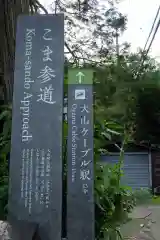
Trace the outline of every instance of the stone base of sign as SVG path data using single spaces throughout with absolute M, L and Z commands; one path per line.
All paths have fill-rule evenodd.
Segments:
M 0 221 L 0 240 L 11 240 L 10 236 L 10 232 L 11 228 L 9 224 L 8 223 L 4 221 Z
M 9 223 L 4 221 L 0 221 L 0 240 L 11 240 L 10 234 L 11 232 L 11 227 Z M 66 238 L 62 238 L 62 240 L 66 240 Z M 38 240 L 38 238 L 34 239 L 37 240 Z

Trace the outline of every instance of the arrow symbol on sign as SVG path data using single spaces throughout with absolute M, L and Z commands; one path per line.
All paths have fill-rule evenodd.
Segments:
M 78 72 L 76 76 L 78 78 L 78 82 L 81 83 L 82 83 L 82 79 L 83 79 L 85 75 L 81 72 Z

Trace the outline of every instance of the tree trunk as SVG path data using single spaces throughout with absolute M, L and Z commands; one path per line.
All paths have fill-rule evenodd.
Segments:
M 37 0 L 0 0 L 0 90 L 2 85 L 3 87 L 3 99 L 5 103 L 9 103 L 12 101 L 13 87 L 14 62 L 15 45 L 16 27 L 17 18 L 19 14 L 27 14 L 31 13 L 32 14 L 36 12 L 37 12 L 38 8 L 43 8 L 44 12 L 45 10 L 40 4 Z

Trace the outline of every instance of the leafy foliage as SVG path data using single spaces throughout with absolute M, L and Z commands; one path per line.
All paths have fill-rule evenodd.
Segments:
M 97 107 L 97 111 L 100 118 L 109 119 L 114 121 L 125 127 L 128 131 L 132 137 L 132 141 L 136 141 L 138 144 L 140 141 L 159 142 L 154 138 L 158 138 L 158 131 L 156 135 L 156 130 L 159 119 L 159 113 L 160 109 L 159 102 L 159 76 L 160 72 L 155 63 L 149 57 L 145 60 L 143 68 L 141 71 L 141 76 L 137 76 L 137 72 L 139 68 L 140 62 L 140 56 L 135 54 L 129 54 L 123 55 L 119 61 L 119 64 L 113 60 L 111 63 L 98 69 L 96 76 L 95 93 L 95 103 Z M 147 110 L 150 105 L 150 111 Z M 154 98 L 152 97 L 154 93 Z
M 81 64 L 88 63 L 94 64 L 98 62 L 103 62 L 107 60 L 105 58 L 110 59 L 111 55 L 115 54 L 116 50 L 115 43 L 115 38 L 116 34 L 121 35 L 125 29 L 127 20 L 126 17 L 119 13 L 115 6 L 115 1 L 106 0 L 105 5 L 99 0 L 87 0 L 83 1 L 71 0 L 59 0 L 54 4 L 52 6 L 52 12 L 63 12 L 65 15 L 65 45 L 66 49 L 65 54 L 69 61 L 77 65 Z M 123 50 L 123 43 L 122 48 Z
M 159 144 L 160 142 L 159 138 L 160 132 L 159 128 L 160 120 L 160 91 L 159 87 L 153 86 L 152 87 L 139 91 L 137 100 L 136 117 L 136 130 L 134 136 L 136 141 L 139 142 L 148 142 L 150 145 L 155 144 Z
M 133 195 L 131 191 L 125 187 L 120 184 L 121 173 L 120 169 L 121 169 L 119 164 L 112 166 L 100 166 L 100 174 L 97 176 L 95 193 L 96 207 L 96 227 L 97 239 L 109 239 L 107 238 L 113 235 L 112 239 L 116 239 L 115 236 L 120 236 L 119 227 L 128 219 L 128 214 L 133 208 L 135 204 L 135 200 Z
M 107 122 L 106 120 L 103 125 L 101 120 L 101 126 L 100 124 L 95 127 L 95 160 L 96 158 L 95 167 L 95 201 L 96 231 L 96 239 L 107 239 L 111 240 L 118 239 L 122 239 L 122 237 L 119 228 L 126 220 L 127 222 L 128 214 L 132 210 L 135 205 L 135 199 L 131 189 L 121 185 L 121 177 L 123 173 L 121 168 L 123 164 L 123 158 L 125 146 L 128 140 L 128 136 L 127 133 L 124 133 L 124 129 L 113 121 Z M 107 140 L 111 142 L 114 136 L 121 136 L 121 138 L 125 140 L 122 141 L 122 146 L 118 148 L 120 154 L 119 157 L 119 163 L 112 166 L 111 164 L 103 165 L 100 160 L 101 153 L 106 154 L 107 150 L 105 147 Z
M 15 41 L 15 37 L 16 23 L 18 15 L 23 13 L 28 14 L 33 14 L 37 13 L 38 9 L 40 9 L 46 12 L 46 11 L 42 5 L 40 4 L 38 0 L 27 0 L 23 1 L 15 0 L 13 5 L 13 2 L 9 0 L 4 0 L 6 1 L 0 1 L 0 13 L 1 17 L 0 22 L 1 26 L 6 26 L 0 28 L 0 33 L 1 37 L 0 44 L 0 57 L 1 55 L 0 62 L 0 100 L 2 100 L 7 104 L 12 102 L 13 86 L 13 75 L 14 63 Z
M 2 127 L 2 131 L 0 134 L 0 219 L 4 219 L 6 218 L 7 210 L 6 208 L 8 200 L 8 162 L 10 149 L 11 129 L 11 121 L 12 117 L 11 108 L 10 106 L 3 106 L 3 108 L 1 108 L 0 121 L 0 126 L 4 126 Z
M 0 135 L 0 146 L 1 152 L 6 154 L 8 157 L 8 155 L 10 151 L 10 144 L 11 128 L 12 114 L 12 110 L 11 106 L 3 106 L 1 109 L 2 111 L 0 115 L 0 122 L 2 127 L 3 125 L 2 129 L 2 133 Z
M 134 190 L 134 195 L 136 202 L 137 205 L 144 204 L 152 204 L 152 194 L 151 190 L 147 189 L 139 189 L 135 191 Z

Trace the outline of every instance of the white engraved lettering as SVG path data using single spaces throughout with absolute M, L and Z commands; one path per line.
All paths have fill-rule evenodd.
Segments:
M 90 175 L 90 171 L 88 170 L 80 170 L 80 179 L 83 180 L 90 180 L 89 173 Z
M 84 112 L 89 113 L 89 110 L 88 105 L 87 107 L 84 103 L 83 107 L 79 107 L 81 108 L 81 112 Z
M 85 154 L 81 157 L 83 158 L 88 155 L 88 154 L 91 149 L 87 149 L 87 150 L 80 151 Z
M 87 125 L 89 124 L 89 120 L 86 119 L 86 116 L 82 116 L 84 117 L 81 117 L 81 124 L 84 125 L 82 124 Z
M 44 29 L 45 33 L 44 32 L 43 39 L 46 40 L 52 40 L 52 39 L 51 35 L 50 37 L 51 29 Z
M 20 109 L 22 112 L 22 142 L 27 142 L 31 140 L 32 140 L 32 134 L 29 133 L 29 129 L 30 113 L 30 103 L 32 96 L 33 95 L 25 92 L 24 93 L 24 98 L 25 99 L 21 100 L 21 104 Z
M 55 76 L 55 71 L 49 67 L 48 66 L 44 66 L 46 67 L 40 71 L 40 73 L 41 75 L 37 77 L 41 79 L 41 83 L 45 83 L 49 81 L 53 78 L 55 78 L 56 74 Z
M 37 102 L 41 101 L 49 104 L 55 104 L 56 102 L 57 101 L 53 101 L 53 92 L 54 88 L 53 90 L 52 85 L 49 85 L 49 87 L 46 87 L 42 89 L 41 87 L 40 89 L 41 93 L 38 95 L 39 99 L 38 97 Z
M 51 61 L 52 61 L 51 56 L 51 55 L 53 52 L 50 48 L 49 46 L 45 46 L 45 47 L 42 51 L 42 52 L 44 56 L 43 55 L 43 60 L 44 62 Z

